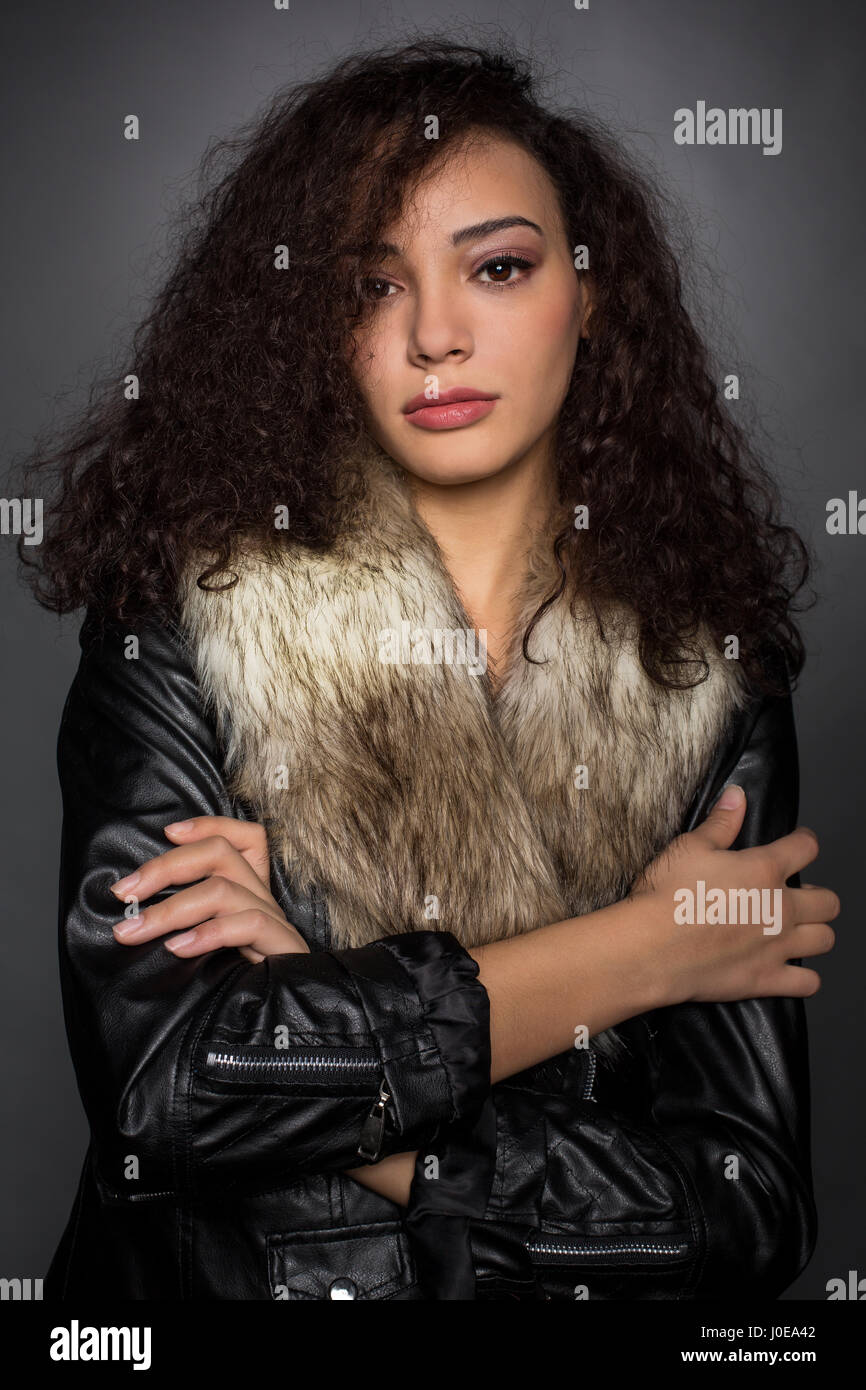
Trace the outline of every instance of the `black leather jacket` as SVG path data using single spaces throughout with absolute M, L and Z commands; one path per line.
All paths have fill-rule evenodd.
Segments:
M 780 1296 L 809 1260 L 817 1232 L 811 1180 L 809 1079 L 804 1005 L 786 997 L 653 1010 L 620 1026 L 632 1045 L 632 1060 L 613 1072 L 578 1048 L 491 1087 L 488 1000 L 473 960 L 449 932 L 413 931 L 353 950 L 330 950 L 324 901 L 299 897 L 272 860 L 272 892 L 312 950 L 251 964 L 231 948 L 190 960 L 174 958 L 160 940 L 135 947 L 117 945 L 110 927 L 123 913 L 108 885 L 168 847 L 162 826 L 194 814 L 248 815 L 227 796 L 215 732 L 203 710 L 184 639 L 172 625 L 145 628 L 146 656 L 131 674 L 119 630 L 99 639 L 89 617 L 81 632 L 82 659 L 63 712 L 57 751 L 64 806 L 60 906 L 62 986 L 68 1037 L 92 1136 L 74 1207 L 45 1282 L 47 1299 L 601 1298 L 696 1299 Z M 758 698 L 732 725 L 682 828 L 693 828 L 729 779 L 744 785 L 749 805 L 735 849 L 772 840 L 795 827 L 798 808 L 798 762 L 791 698 Z M 343 1175 L 363 1158 L 419 1149 L 409 1211 Z M 431 1153 L 441 1160 L 439 1180 L 426 1178 Z

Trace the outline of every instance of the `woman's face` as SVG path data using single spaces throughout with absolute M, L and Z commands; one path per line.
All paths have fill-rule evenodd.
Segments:
M 383 235 L 389 248 L 367 281 L 370 315 L 355 336 L 353 370 L 366 404 L 367 428 L 389 455 L 409 472 L 432 483 L 453 484 L 487 478 L 530 458 L 546 463 L 589 307 L 588 291 L 579 282 L 553 184 L 541 166 L 518 145 L 493 137 L 450 156 L 409 197 L 400 218 Z M 489 398 L 448 406 L 446 397 L 457 389 Z

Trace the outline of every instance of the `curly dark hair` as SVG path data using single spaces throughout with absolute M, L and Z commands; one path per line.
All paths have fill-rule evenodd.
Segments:
M 760 689 L 776 688 L 765 653 L 782 653 L 791 678 L 798 678 L 806 656 L 792 610 L 811 569 L 808 547 L 792 528 L 778 522 L 779 488 L 743 429 L 724 405 L 706 346 L 682 302 L 681 274 L 665 230 L 665 198 L 649 175 L 636 172 L 613 134 L 584 111 L 553 112 L 539 102 L 531 68 L 505 45 L 471 46 L 435 36 L 348 57 L 316 80 L 279 92 L 249 127 L 209 147 L 202 165 L 204 191 L 185 216 L 175 267 L 134 337 L 132 357 L 97 392 L 57 448 L 30 456 L 24 495 L 40 495 L 42 469 L 53 482 L 40 554 L 19 541 L 18 552 L 38 602 L 60 614 L 85 604 L 103 619 L 174 618 L 178 575 L 192 549 L 214 555 L 199 584 L 231 573 L 231 558 L 244 535 L 275 555 L 287 538 L 318 549 L 332 544 L 361 484 L 349 462 L 365 435 L 363 402 L 351 369 L 352 330 L 370 310 L 363 286 L 386 224 L 401 211 L 407 190 L 442 153 L 486 132 L 516 142 L 539 161 L 557 190 L 570 245 L 588 246 L 593 297 L 590 343 L 582 339 L 558 428 L 556 464 L 561 500 L 588 505 L 591 528 L 552 537 L 562 579 L 524 633 L 524 655 L 536 619 L 577 571 L 585 594 L 629 604 L 640 619 L 640 655 L 646 672 L 661 685 L 694 684 L 708 673 L 674 680 L 687 641 L 705 624 L 719 650 L 730 633 L 738 636 L 743 674 Z M 140 396 L 126 400 L 121 377 L 138 377 Z M 286 504 L 290 529 L 276 531 L 273 512 Z M 438 116 L 439 139 L 425 139 L 425 117 Z M 289 271 L 274 265 L 277 246 L 288 247 Z

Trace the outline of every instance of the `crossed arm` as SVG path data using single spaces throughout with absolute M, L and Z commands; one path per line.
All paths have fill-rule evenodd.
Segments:
M 254 964 L 271 955 L 309 952 L 305 940 L 286 918 L 270 890 L 269 852 L 265 831 L 259 823 L 221 816 L 206 815 L 163 827 L 176 846 L 141 865 L 137 872 L 111 885 L 116 896 L 135 910 L 113 926 L 116 940 L 133 946 L 166 935 L 165 947 L 181 958 L 195 957 L 220 948 L 235 947 Z M 491 999 L 491 1081 L 497 1081 L 573 1045 L 574 1009 L 571 973 L 553 968 L 575 949 L 576 921 L 570 920 L 545 927 L 527 936 L 470 951 L 479 966 L 479 976 Z M 581 974 L 608 986 L 607 997 L 619 1001 L 615 1009 L 593 1008 L 589 1031 L 594 1032 L 661 1003 L 650 973 L 625 968 L 640 924 L 629 903 L 623 902 L 603 911 L 618 916 L 617 930 L 595 934 L 594 941 L 608 943 L 593 959 L 588 938 L 581 943 Z M 395 1203 L 407 1206 L 418 1151 L 391 1154 L 376 1163 L 345 1170 L 348 1176 Z M 537 1001 L 536 1024 L 530 1031 L 521 1020 L 526 1014 L 506 1007 L 518 979 L 527 1006 Z M 139 913 L 138 904 L 166 887 L 192 884 Z M 197 925 L 177 935 L 168 935 L 192 922 Z M 550 984 L 558 972 L 562 982 L 558 990 Z M 604 989 L 592 991 L 603 1000 Z

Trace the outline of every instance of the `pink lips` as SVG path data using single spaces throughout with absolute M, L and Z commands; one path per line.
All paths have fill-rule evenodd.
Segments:
M 408 422 L 422 428 L 435 430 L 456 428 L 470 424 L 487 415 L 493 410 L 497 396 L 470 388 L 455 387 L 445 391 L 440 391 L 437 398 L 429 399 L 422 393 L 412 398 L 402 410 Z

